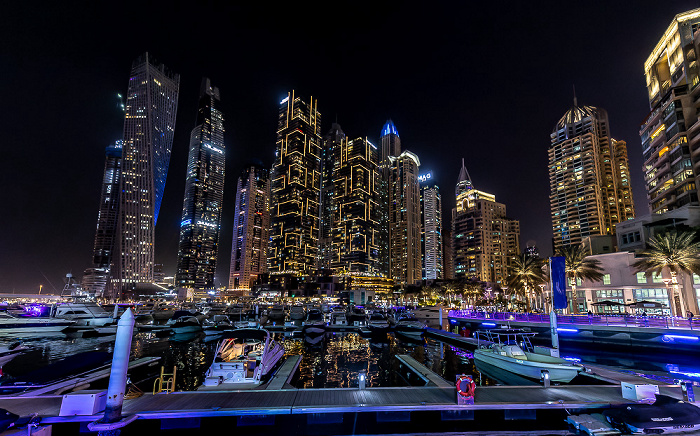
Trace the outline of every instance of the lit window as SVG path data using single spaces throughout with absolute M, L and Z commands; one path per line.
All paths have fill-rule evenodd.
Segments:
M 610 278 L 610 274 L 605 274 L 603 277 L 603 284 L 608 285 L 611 283 Z
M 652 277 L 653 284 L 654 283 L 663 283 L 663 279 L 662 279 L 661 275 L 654 273 Z
M 646 283 L 647 283 L 647 278 L 644 272 L 638 272 L 636 275 L 637 279 L 637 283 L 641 284 Z

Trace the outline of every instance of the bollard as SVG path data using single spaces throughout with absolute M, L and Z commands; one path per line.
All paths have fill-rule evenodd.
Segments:
M 106 401 L 105 413 L 102 421 L 106 423 L 112 423 L 120 420 L 124 396 L 126 392 L 126 386 L 127 374 L 131 345 L 134 322 L 134 315 L 129 307 L 122 315 L 118 323 L 116 338 L 114 349 Z
M 550 387 L 550 375 L 548 370 L 542 370 L 541 373 L 541 380 L 543 381 L 545 389 Z
M 359 389 L 364 390 L 366 386 L 366 372 L 367 371 L 363 370 L 359 372 L 358 380 L 359 378 Z

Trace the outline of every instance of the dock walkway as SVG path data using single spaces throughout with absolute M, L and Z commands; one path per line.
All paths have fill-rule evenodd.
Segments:
M 408 367 L 415 373 L 419 375 L 422 379 L 426 381 L 426 385 L 448 388 L 452 388 L 454 386 L 448 382 L 412 357 L 404 354 L 405 355 L 396 355 L 397 360 L 398 360 Z

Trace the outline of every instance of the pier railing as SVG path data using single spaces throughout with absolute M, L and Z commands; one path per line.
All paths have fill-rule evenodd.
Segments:
M 700 319 L 694 319 L 676 317 L 651 315 L 645 316 L 618 314 L 577 314 L 573 315 L 557 315 L 557 324 L 594 325 L 636 327 L 668 328 L 689 329 L 700 329 Z M 492 312 L 468 310 L 450 310 L 447 315 L 452 318 L 460 318 L 474 320 L 514 322 L 550 323 L 549 314 L 510 312 Z

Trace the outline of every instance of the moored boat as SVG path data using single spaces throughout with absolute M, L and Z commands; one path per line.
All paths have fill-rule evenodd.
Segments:
M 200 322 L 195 315 L 188 311 L 177 311 L 169 321 L 165 324 L 171 328 L 173 333 L 176 334 L 195 333 L 201 331 L 202 327 Z
M 268 331 L 263 329 L 237 329 L 223 333 L 222 339 L 217 348 L 214 361 L 205 374 L 204 385 L 199 389 L 250 389 L 263 383 L 271 374 L 284 355 L 284 348 L 273 340 Z
M 540 380 L 547 370 L 551 382 L 568 383 L 584 368 L 567 360 L 535 352 L 529 339 L 537 333 L 531 332 L 526 332 L 516 329 L 495 329 L 484 332 L 476 332 L 476 337 L 478 341 L 478 347 L 474 352 L 475 363 L 484 363 L 532 380 Z
M 303 331 L 305 335 L 310 336 L 318 336 L 323 334 L 326 330 L 326 325 L 323 314 L 319 309 L 310 309 L 304 322 Z
M 422 336 L 427 327 L 426 324 L 420 321 L 410 312 L 404 312 L 397 316 L 397 321 L 394 329 L 397 334 L 412 340 L 422 340 Z
M 50 317 L 17 317 L 5 312 L 0 312 L 0 335 L 6 336 L 21 335 L 34 335 L 39 336 L 43 334 L 54 334 L 61 331 L 67 327 L 74 325 L 76 321 L 65 319 L 58 319 Z

